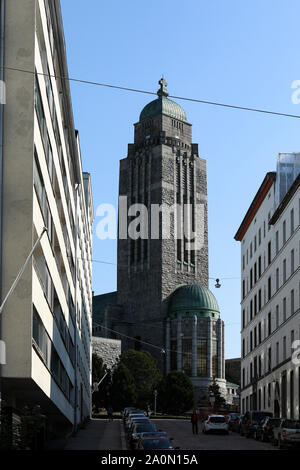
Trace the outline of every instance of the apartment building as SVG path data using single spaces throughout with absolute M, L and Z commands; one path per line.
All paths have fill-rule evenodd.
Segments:
M 282 190 L 283 184 L 284 158 L 279 155 L 276 172 L 267 173 L 244 218 L 235 236 L 236 240 L 241 242 L 241 353 L 242 357 L 241 370 L 241 411 L 262 410 L 272 412 L 276 417 L 300 418 L 300 358 L 299 354 L 300 326 L 300 175 L 290 178 L 289 184 Z M 295 163 L 299 163 L 298 156 Z
M 1 293 L 3 299 L 43 229 L 47 228 L 14 292 L 10 297 L 1 316 L 0 338 L 6 345 L 6 364 L 1 367 L 1 399 L 17 413 L 25 406 L 40 405 L 50 435 L 65 434 L 90 415 L 92 300 L 92 272 L 91 268 L 93 207 L 90 174 L 82 172 L 79 137 L 74 127 L 69 81 L 60 78 L 68 76 L 62 19 L 59 0 L 1 0 L 3 38 L 1 56 L 5 66 L 3 78 L 6 86 L 6 103 L 3 107 L 3 124 L 2 128 L 3 152 L 2 198 Z

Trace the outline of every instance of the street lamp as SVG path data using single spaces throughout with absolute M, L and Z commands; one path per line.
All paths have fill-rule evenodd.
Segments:
M 158 393 L 156 389 L 154 391 L 154 413 L 156 417 L 157 406 L 156 408 L 157 402 L 157 395 Z

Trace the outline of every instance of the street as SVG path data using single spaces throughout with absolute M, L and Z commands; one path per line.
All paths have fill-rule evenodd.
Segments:
M 278 450 L 269 443 L 262 443 L 251 438 L 249 439 L 241 436 L 237 433 L 231 432 L 227 435 L 215 434 L 203 434 L 199 424 L 198 435 L 192 434 L 192 427 L 189 420 L 175 419 L 156 419 L 151 421 L 155 423 L 158 429 L 166 432 L 169 438 L 173 438 L 172 443 L 173 447 L 180 447 L 180 450 L 266 450 Z M 116 418 L 113 422 L 109 422 L 105 419 L 91 419 L 84 429 L 78 431 L 77 435 L 66 440 L 63 443 L 59 442 L 59 446 L 54 444 L 52 450 L 58 449 L 71 450 L 130 450 L 125 435 L 122 420 Z
M 173 438 L 172 444 L 176 447 L 179 447 L 184 450 L 277 450 L 269 443 L 265 443 L 259 442 L 253 439 L 248 439 L 241 436 L 237 433 L 230 432 L 229 435 L 211 434 L 203 434 L 201 430 L 201 425 L 199 426 L 198 435 L 193 435 L 190 420 L 185 420 L 164 419 L 162 420 L 153 420 L 159 430 L 160 429 L 166 432 L 168 436 Z

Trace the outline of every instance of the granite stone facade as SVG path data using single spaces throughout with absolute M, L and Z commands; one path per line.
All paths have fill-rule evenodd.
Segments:
M 93 336 L 92 339 L 92 350 L 94 354 L 96 354 L 102 358 L 105 365 L 110 369 L 111 369 L 118 359 L 121 354 L 121 341 L 114 339 L 101 337 L 97 337 Z
M 192 125 L 186 121 L 185 112 L 178 104 L 166 99 L 167 93 L 162 79 L 159 98 L 145 107 L 138 122 L 134 126 L 134 143 L 128 145 L 128 155 L 120 161 L 119 188 L 119 214 L 129 212 L 125 227 L 119 218 L 117 293 L 116 305 L 110 305 L 105 309 L 104 322 L 110 336 L 114 337 L 114 331 L 120 332 L 122 340 L 122 351 L 132 348 L 148 350 L 157 360 L 164 375 L 171 370 L 184 370 L 193 380 L 196 400 L 200 399 L 215 378 L 225 393 L 224 324 L 219 318 L 218 306 L 215 312 L 198 302 L 192 318 L 188 308 L 183 312 L 174 312 L 173 323 L 176 327 L 176 332 L 172 334 L 170 321 L 172 297 L 179 286 L 188 285 L 201 286 L 196 292 L 204 292 L 203 296 L 213 297 L 208 288 L 208 237 L 206 161 L 198 156 L 198 144 L 192 143 Z M 189 249 L 187 236 L 180 237 L 179 233 L 185 229 L 187 221 L 190 229 L 202 243 L 195 249 Z M 182 316 L 191 319 L 190 327 L 183 331 L 182 342 L 179 330 Z M 127 236 L 130 228 L 135 222 L 140 233 L 137 239 Z M 211 335 L 206 342 L 201 341 L 206 335 L 208 317 L 211 317 Z M 140 212 L 133 204 L 143 204 L 148 210 L 142 217 Z M 198 319 L 198 328 L 192 327 L 195 315 Z M 160 109 L 158 113 L 149 113 L 149 109 Z M 188 204 L 191 209 L 188 214 L 183 208 Z M 206 365 L 200 367 L 200 354 Z M 160 214 L 159 207 L 163 207 L 165 211 Z M 192 359 L 186 360 L 188 354 L 192 354 Z M 171 351 L 175 347 L 176 359 Z M 140 226 L 135 220 L 140 217 Z

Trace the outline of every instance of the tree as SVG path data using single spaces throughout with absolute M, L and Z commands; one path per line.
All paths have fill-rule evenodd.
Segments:
M 94 353 L 92 355 L 92 383 L 98 383 L 105 374 L 107 371 L 107 366 L 103 363 L 103 359 L 98 355 Z
M 218 409 L 226 407 L 226 401 L 222 394 L 221 393 L 219 385 L 216 383 L 215 379 L 214 379 L 212 384 L 210 385 L 209 390 L 210 395 L 215 396 L 214 409 Z
M 110 398 L 111 374 L 110 370 L 107 367 L 103 362 L 102 358 L 96 354 L 92 353 L 92 381 L 93 385 L 99 383 L 103 379 L 99 387 L 99 390 L 93 392 L 92 397 L 93 406 L 97 408 L 103 407 L 107 407 L 110 403 L 109 404 Z
M 138 407 L 144 408 L 148 402 L 152 402 L 154 390 L 161 380 L 161 374 L 156 360 L 152 357 L 150 353 L 146 351 L 137 351 L 131 349 L 121 354 L 120 358 L 120 362 L 128 368 L 134 380 L 137 394 L 136 403 Z
M 137 397 L 136 388 L 134 379 L 131 373 L 127 367 L 122 362 L 114 369 L 112 377 L 112 384 L 110 392 L 111 396 L 112 404 L 114 410 L 119 411 L 123 409 L 127 406 L 135 406 Z
M 161 403 L 164 410 L 170 413 L 178 414 L 186 411 L 192 408 L 194 403 L 194 392 L 192 383 L 190 379 L 184 372 L 176 371 L 171 371 L 166 377 L 160 384 L 159 389 L 159 402 Z

